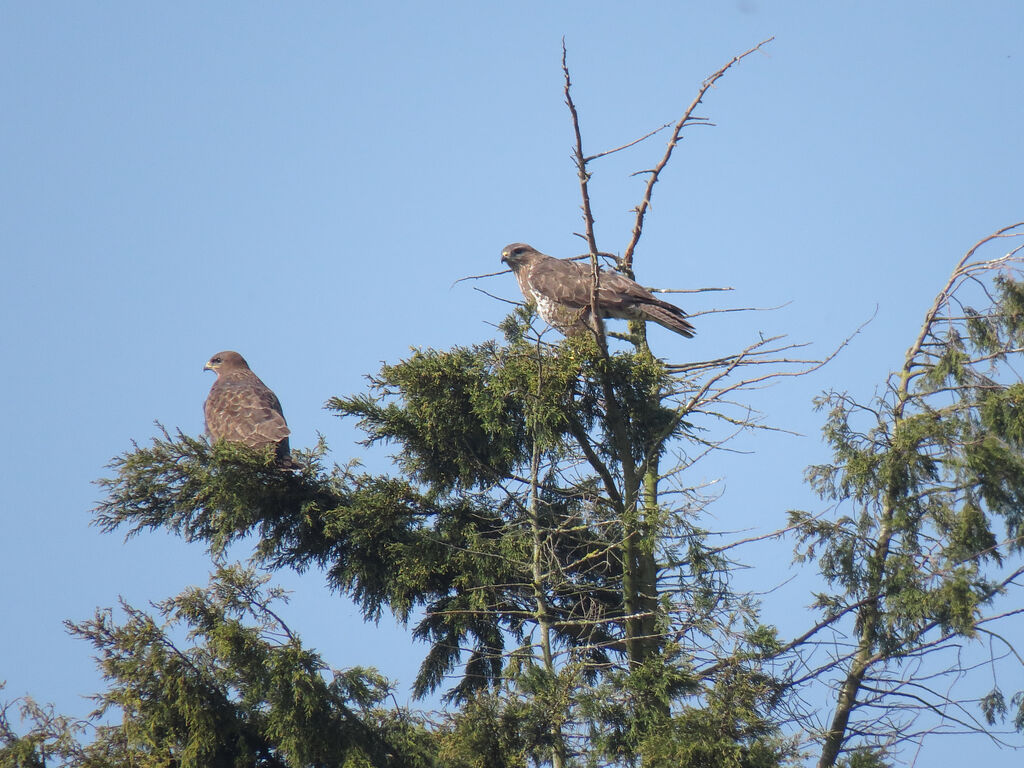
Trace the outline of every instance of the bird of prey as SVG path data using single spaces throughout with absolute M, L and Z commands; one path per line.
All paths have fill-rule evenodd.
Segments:
M 217 377 L 204 404 L 206 430 L 212 442 L 223 440 L 259 449 L 269 445 L 276 445 L 276 455 L 280 463 L 290 464 L 289 431 L 278 397 L 250 369 L 244 358 L 235 351 L 222 351 L 211 357 L 203 369 L 215 371 Z
M 551 257 L 524 243 L 512 243 L 502 250 L 502 261 L 510 266 L 526 299 L 534 301 L 541 317 L 550 325 L 569 336 L 591 326 L 593 273 L 590 265 Z M 687 320 L 684 312 L 673 304 L 660 300 L 634 281 L 617 272 L 600 270 L 596 303 L 600 317 L 655 322 L 687 338 L 694 337 L 695 329 Z

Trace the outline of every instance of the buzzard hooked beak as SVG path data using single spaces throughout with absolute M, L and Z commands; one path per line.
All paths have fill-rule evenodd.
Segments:
M 204 371 L 209 370 L 214 370 L 214 366 L 209 362 L 208 362 L 204 365 L 203 369 Z

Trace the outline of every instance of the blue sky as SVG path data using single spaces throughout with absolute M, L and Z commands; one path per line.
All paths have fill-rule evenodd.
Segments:
M 804 466 L 826 458 L 809 399 L 830 386 L 867 396 L 902 359 L 924 312 L 960 255 L 982 236 L 1023 218 L 1024 6 L 1016 2 L 737 2 L 395 3 L 0 3 L 0 315 L 7 430 L 0 467 L 7 492 L 0 524 L 0 610 L 10 624 L 0 635 L 0 675 L 12 696 L 27 693 L 79 714 L 101 684 L 85 645 L 66 636 L 60 624 L 125 598 L 143 604 L 205 580 L 210 564 L 202 550 L 160 533 L 124 541 L 88 526 L 108 460 L 155 434 L 154 421 L 195 434 L 202 432 L 202 403 L 213 377 L 200 369 L 212 352 L 236 348 L 281 398 L 298 447 L 325 435 L 338 462 L 362 454 L 353 427 L 321 409 L 328 397 L 363 389 L 364 375 L 418 347 L 444 347 L 488 339 L 507 307 L 473 288 L 515 298 L 511 275 L 451 286 L 460 277 L 496 271 L 502 245 L 521 240 L 557 257 L 581 251 L 578 186 L 570 159 L 571 127 L 561 98 L 560 43 L 565 36 L 588 153 L 618 146 L 680 115 L 707 74 L 771 35 L 776 40 L 727 74 L 699 111 L 716 125 L 690 129 L 659 186 L 635 266 L 641 283 L 673 287 L 732 286 L 737 292 L 686 298 L 686 309 L 791 303 L 777 313 L 703 318 L 694 342 L 654 330 L 656 353 L 670 359 L 712 358 L 763 331 L 813 343 L 822 354 L 875 312 L 878 316 L 837 361 L 811 377 L 778 385 L 757 400 L 769 420 L 806 436 L 750 436 L 747 451 L 704 470 L 723 479 L 724 496 L 710 511 L 723 528 L 769 530 L 782 525 L 786 509 L 816 505 L 801 481 Z M 366 627 L 348 601 L 326 593 L 320 574 L 282 575 L 278 582 L 295 589 L 290 622 L 336 666 L 376 665 L 407 688 L 422 652 L 389 618 Z M 599 246 L 611 252 L 624 249 L 642 182 L 628 174 L 649 167 L 663 149 L 659 138 L 595 165 L 593 186 Z M 772 578 L 785 579 L 789 547 L 749 553 Z M 924 748 L 919 765 L 957 765 L 948 739 Z M 994 766 L 1016 764 L 1020 757 L 975 740 L 968 747 Z M 365 458 L 370 469 L 386 469 L 383 454 Z

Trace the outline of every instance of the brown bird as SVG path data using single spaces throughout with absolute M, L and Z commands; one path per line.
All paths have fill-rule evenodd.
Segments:
M 257 449 L 275 444 L 277 458 L 281 463 L 290 464 L 289 431 L 278 397 L 250 369 L 244 358 L 234 350 L 216 353 L 205 365 L 204 370 L 213 370 L 218 375 L 204 404 L 206 430 L 212 442 L 224 440 Z
M 514 243 L 503 248 L 502 261 L 510 266 L 526 299 L 534 301 L 541 317 L 550 325 L 568 336 L 591 326 L 591 297 L 593 278 L 591 265 L 564 259 L 557 259 L 539 252 L 528 244 Z M 694 337 L 695 329 L 687 320 L 684 312 L 674 305 L 656 298 L 651 292 L 618 272 L 600 270 L 596 303 L 600 317 L 654 322 L 687 338 Z

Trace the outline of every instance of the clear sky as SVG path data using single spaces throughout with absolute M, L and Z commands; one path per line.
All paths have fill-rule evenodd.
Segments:
M 201 368 L 213 351 L 236 348 L 282 399 L 295 446 L 310 446 L 322 432 L 339 463 L 362 453 L 353 427 L 321 409 L 329 396 L 362 390 L 364 375 L 418 347 L 445 347 L 488 339 L 508 307 L 475 289 L 516 298 L 511 275 L 452 285 L 460 277 L 496 271 L 502 245 L 521 240 L 557 257 L 582 251 L 570 122 L 562 101 L 561 40 L 565 37 L 588 153 L 618 146 L 680 115 L 706 75 L 768 36 L 776 40 L 726 75 L 700 111 L 717 125 L 690 129 L 659 186 L 635 267 L 641 283 L 674 287 L 733 286 L 737 292 L 686 298 L 686 309 L 791 303 L 777 313 L 703 318 L 692 343 L 656 329 L 654 351 L 670 360 L 715 357 L 762 331 L 813 343 L 822 354 L 879 309 L 875 320 L 837 361 L 811 378 L 778 385 L 758 401 L 769 421 L 806 435 L 749 438 L 746 454 L 717 465 L 726 493 L 711 510 L 720 528 L 767 530 L 782 526 L 787 508 L 817 508 L 801 480 L 805 465 L 826 459 L 809 399 L 830 386 L 869 396 L 913 339 L 924 311 L 962 252 L 995 229 L 1024 219 L 1024 3 L 1005 1 L 659 2 L 238 3 L 0 2 L 0 349 L 7 371 L 0 382 L 7 434 L 0 464 L 6 499 L 0 518 L 0 673 L 8 697 L 28 693 L 75 714 L 89 710 L 82 696 L 102 687 L 87 646 L 66 636 L 61 624 L 124 598 L 141 605 L 205 580 L 211 564 L 202 550 L 159 532 L 124 542 L 89 526 L 109 459 L 156 434 L 154 420 L 195 435 L 202 431 L 202 402 L 214 377 Z M 315 574 L 276 580 L 296 590 L 289 622 L 335 666 L 376 665 L 407 689 L 423 652 L 389 617 L 369 626 Z M 596 165 L 593 187 L 601 249 L 623 250 L 643 181 L 629 176 L 661 155 L 662 138 Z M 918 765 L 959 766 L 964 751 L 992 766 L 1018 765 L 1020 755 L 948 739 L 924 747 Z M 790 545 L 748 553 L 759 579 L 785 579 Z M 385 459 L 374 454 L 367 466 L 384 471 Z M 1024 680 L 1007 680 L 1004 691 L 1024 689 Z

